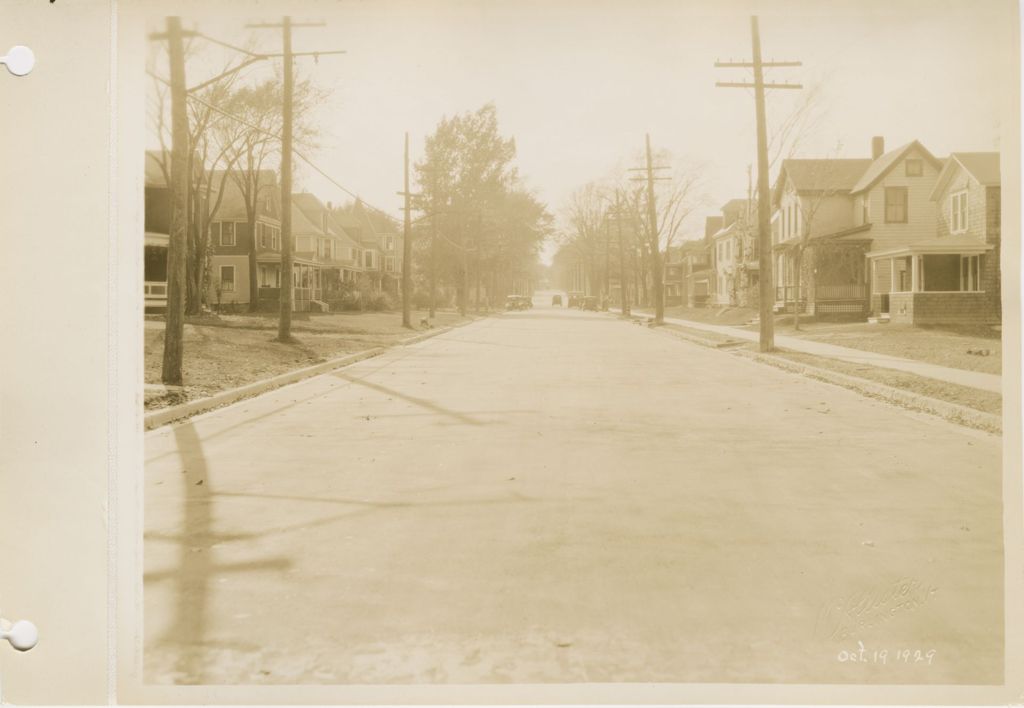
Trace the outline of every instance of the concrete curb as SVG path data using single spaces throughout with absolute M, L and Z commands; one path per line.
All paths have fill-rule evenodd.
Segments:
M 1002 417 L 957 404 L 937 399 L 861 378 L 806 364 L 802 364 L 768 354 L 732 348 L 748 344 L 744 339 L 731 342 L 718 342 L 675 330 L 661 330 L 667 334 L 706 347 L 723 351 L 809 378 L 852 390 L 860 394 L 904 408 L 933 415 L 963 426 L 1001 435 L 1002 431 Z
M 397 346 L 408 346 L 445 333 L 476 321 L 472 319 L 464 322 L 419 334 L 399 341 L 389 347 L 379 347 L 343 356 L 215 394 L 211 396 L 153 411 L 144 415 L 144 430 L 149 431 L 189 417 L 253 397 L 277 388 L 341 368 L 382 354 Z

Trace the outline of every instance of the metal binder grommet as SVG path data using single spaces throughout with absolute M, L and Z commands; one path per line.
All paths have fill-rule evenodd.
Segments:
M 19 651 L 27 651 L 35 647 L 38 641 L 38 631 L 36 627 L 32 622 L 25 620 L 20 620 L 11 624 L 9 629 L 4 629 L 3 626 L 7 622 L 0 619 L 0 639 L 5 639 L 10 643 L 12 647 Z

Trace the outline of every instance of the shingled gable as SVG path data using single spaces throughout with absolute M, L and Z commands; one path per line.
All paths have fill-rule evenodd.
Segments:
M 878 182 L 910 152 L 916 149 L 931 163 L 936 170 L 942 170 L 943 162 L 934 156 L 916 140 L 913 141 L 882 155 L 871 163 L 871 164 L 851 190 L 850 194 L 857 194 L 868 190 Z
M 1000 164 L 1000 156 L 998 152 L 959 152 L 952 153 L 939 175 L 930 197 L 933 201 L 938 200 L 959 167 L 969 174 L 982 186 L 997 186 L 1001 185 Z

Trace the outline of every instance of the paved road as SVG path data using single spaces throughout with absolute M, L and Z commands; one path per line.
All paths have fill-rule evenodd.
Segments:
M 538 308 L 483 321 L 146 436 L 145 680 L 189 683 L 760 682 L 994 683 L 1002 677 L 1002 588 L 1000 438 L 915 414 L 597 313 Z

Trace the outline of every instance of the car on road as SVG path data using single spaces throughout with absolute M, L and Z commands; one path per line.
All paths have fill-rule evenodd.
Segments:
M 581 298 L 583 297 L 583 293 L 579 292 L 570 292 L 568 295 L 568 307 L 579 307 Z
M 555 295 L 553 295 L 551 304 L 554 306 L 562 306 L 562 297 L 559 293 Z
M 532 299 L 524 296 L 515 295 L 511 295 L 506 298 L 505 309 L 508 310 L 524 310 L 532 308 Z
M 598 311 L 598 298 L 594 296 L 586 296 L 581 298 L 579 306 L 581 310 Z

